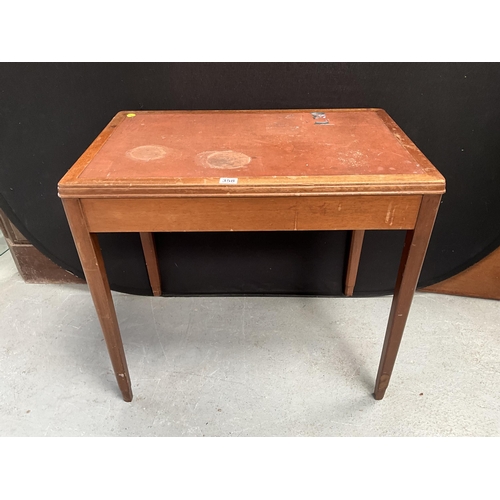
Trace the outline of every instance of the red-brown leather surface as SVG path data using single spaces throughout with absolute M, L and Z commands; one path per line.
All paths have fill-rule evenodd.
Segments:
M 80 179 L 97 180 L 177 178 L 300 176 L 398 174 L 424 174 L 423 170 L 373 110 L 351 111 L 318 111 L 317 116 L 310 112 L 179 112 L 137 113 L 121 122 L 106 143 L 80 175 Z

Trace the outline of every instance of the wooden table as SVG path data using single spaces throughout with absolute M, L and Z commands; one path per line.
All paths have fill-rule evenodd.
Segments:
M 365 230 L 407 230 L 374 393 L 375 399 L 382 399 L 388 385 L 445 184 L 441 175 L 382 109 L 316 110 L 244 111 L 136 111 L 118 113 L 59 183 L 59 191 L 105 338 L 117 381 L 125 401 L 132 401 L 131 383 L 116 315 L 97 235 L 108 232 L 140 232 L 153 295 L 162 295 L 153 233 L 169 231 L 264 231 L 353 230 L 345 287 L 347 297 L 353 293 Z

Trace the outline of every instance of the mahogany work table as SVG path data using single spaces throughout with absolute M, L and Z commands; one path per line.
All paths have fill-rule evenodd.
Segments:
M 407 234 L 401 260 L 374 392 L 375 400 L 383 398 L 389 382 L 445 184 L 443 177 L 385 112 L 380 109 L 320 109 L 316 110 L 208 111 L 124 111 L 117 114 L 58 184 L 59 191 L 104 335 L 117 381 L 125 401 L 132 401 L 131 383 L 114 306 L 97 235 L 108 232 L 140 232 L 152 292 L 156 297 L 162 294 L 153 233 L 172 231 L 266 231 L 353 230 L 344 294 L 352 296 L 365 230 L 406 230 Z

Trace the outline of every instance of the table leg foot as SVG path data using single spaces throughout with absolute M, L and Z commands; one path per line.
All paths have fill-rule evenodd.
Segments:
M 127 402 L 131 402 L 133 398 L 133 395 L 131 387 L 130 379 L 126 380 L 125 378 L 120 379 L 121 375 L 126 375 L 124 374 L 118 374 L 117 377 L 117 381 L 124 401 Z
M 390 376 L 385 375 L 381 375 L 380 380 L 377 380 L 377 382 L 375 390 L 373 395 L 375 400 L 382 400 L 384 397 L 390 380 Z

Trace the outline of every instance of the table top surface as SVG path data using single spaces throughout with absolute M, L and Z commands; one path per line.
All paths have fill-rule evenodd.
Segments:
M 415 193 L 444 192 L 444 179 L 435 168 L 385 112 L 379 109 L 320 109 L 316 110 L 204 111 L 122 111 L 116 116 L 59 183 L 60 196 L 90 196 L 94 193 L 102 196 L 191 194 L 196 195 L 259 194 L 296 192 L 296 194 L 342 192 L 411 192 Z

